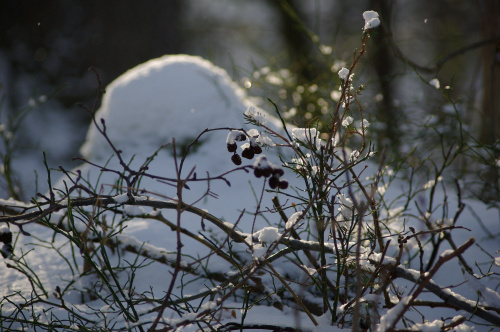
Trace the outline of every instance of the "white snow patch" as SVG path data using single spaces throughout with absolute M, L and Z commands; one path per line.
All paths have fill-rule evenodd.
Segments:
M 267 251 L 268 248 L 263 246 L 259 244 L 255 244 L 252 249 L 253 253 L 253 258 L 257 260 L 263 260 L 265 257 L 265 253 L 266 255 Z
M 345 80 L 347 77 L 349 73 L 349 70 L 346 68 L 345 67 L 341 68 L 338 72 L 339 78 L 343 80 Z
M 113 197 L 114 201 L 119 204 L 127 202 L 128 200 L 129 199 L 127 194 L 125 192 L 124 194 Z
M 431 188 L 436 184 L 436 180 L 429 180 L 425 185 L 424 183 L 423 189 L 426 190 Z M 438 182 L 442 181 L 442 176 L 439 176 L 437 179 Z
M 347 127 L 352 124 L 353 120 L 354 119 L 350 116 L 347 116 L 342 122 L 342 126 Z
M 378 27 L 380 24 L 379 15 L 377 12 L 373 11 L 366 11 L 363 13 L 363 17 L 365 21 L 364 30 L 363 28 L 364 31 Z
M 259 110 L 254 106 L 250 106 L 245 112 L 244 114 L 248 117 L 256 121 L 258 124 L 263 125 L 267 123 L 267 121 L 265 113 Z
M 0 235 L 7 234 L 11 233 L 10 229 L 5 225 L 2 225 L 0 228 Z
M 432 79 L 430 82 L 429 80 L 429 84 L 436 88 L 436 89 L 440 89 L 440 83 L 438 79 L 436 78 Z
M 225 127 L 241 127 L 241 114 L 251 105 L 245 98 L 245 92 L 232 81 L 226 71 L 199 57 L 184 55 L 167 55 L 142 64 L 128 71 L 110 84 L 106 89 L 101 108 L 96 114 L 97 123 L 101 125 L 101 119 L 105 119 L 107 135 L 115 145 L 129 155 L 150 153 L 163 144 L 171 143 L 173 137 L 178 142 L 190 141 L 206 128 Z M 107 159 L 113 153 L 102 136 L 92 124 L 80 152 L 87 159 Z M 265 117 L 265 112 L 252 109 L 262 117 Z
M 280 235 L 277 228 L 275 227 L 266 227 L 261 230 L 257 232 L 256 233 L 258 240 L 262 243 L 270 244 L 278 240 L 280 236 Z
M 377 331 L 382 332 L 387 330 L 392 326 L 398 315 L 402 312 L 404 308 L 409 302 L 411 298 L 410 296 L 406 296 L 401 299 L 399 303 L 398 303 L 392 308 L 388 310 L 386 314 L 385 314 L 380 318 L 380 322 L 377 327 Z
M 263 169 L 268 168 L 274 166 L 268 162 L 267 157 L 264 155 L 259 155 L 255 160 L 253 167 L 257 168 L 261 168 Z
M 295 227 L 296 224 L 299 218 L 303 215 L 303 211 L 297 211 L 289 217 L 286 223 L 285 228 L 287 230 L 292 228 Z
M 140 206 L 130 205 L 126 205 L 124 209 L 124 213 L 128 216 L 136 216 L 145 214 L 145 213 L 144 209 Z
M 482 303 L 487 306 L 495 308 L 500 308 L 500 294 L 494 290 L 485 286 L 481 281 L 471 277 L 467 285 L 480 294 L 482 298 Z

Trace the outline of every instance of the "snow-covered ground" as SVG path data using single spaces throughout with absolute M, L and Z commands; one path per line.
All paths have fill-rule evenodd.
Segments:
M 252 104 L 225 71 L 198 57 L 176 55 L 152 60 L 127 72 L 107 87 L 100 110 L 96 113 L 96 123 L 101 126 L 104 120 L 107 135 L 129 167 L 137 169 L 161 146 L 167 144 L 148 166 L 148 173 L 165 178 L 176 179 L 182 150 L 206 128 L 243 128 L 248 131 L 256 126 L 245 123 L 244 113 Z M 23 229 L 33 236 L 20 235 L 16 226 L 10 226 L 15 238 L 14 255 L 32 269 L 26 273 L 34 274 L 46 293 L 45 299 L 53 303 L 59 302 L 57 288 L 64 290 L 64 303 L 86 317 L 119 327 L 127 327 L 127 323 L 116 307 L 102 300 L 110 295 L 103 286 L 101 299 L 84 299 L 78 290 L 90 287 L 95 280 L 92 276 L 79 276 L 84 266 L 79 250 L 67 245 L 67 238 L 61 235 L 54 236 L 54 230 L 37 224 L 28 224 Z M 240 169 L 225 176 L 225 180 L 189 182 L 189 189 L 182 190 L 182 200 L 231 224 L 244 233 L 252 233 L 261 243 L 246 243 L 254 245 L 252 252 L 246 244 L 234 243 L 234 251 L 258 259 L 268 250 L 263 245 L 278 239 L 286 227 L 277 214 L 266 214 L 267 219 L 255 216 L 255 212 L 271 209 L 274 192 L 266 192 L 266 181 Z M 195 318 L 194 310 L 224 306 L 214 318 L 222 323 L 241 322 L 243 314 L 245 324 L 266 324 L 318 331 L 334 331 L 341 328 L 328 325 L 329 316 L 315 317 L 319 325 L 315 327 L 305 313 L 287 305 L 280 309 L 258 302 L 245 312 L 241 297 L 228 297 L 223 303 L 217 302 L 218 294 L 214 298 L 204 297 L 190 301 L 193 311 L 189 313 L 168 309 L 163 313 L 164 321 L 172 324 Z M 499 214 L 469 200 L 458 225 L 468 228 L 452 231 L 457 247 L 474 235 L 478 244 L 464 254 L 464 258 L 474 267 L 500 274 L 498 234 L 500 230 Z M 175 263 L 178 243 L 176 235 L 170 227 L 156 219 L 158 212 L 150 208 L 127 205 L 119 208 L 128 216 L 140 215 L 120 226 L 121 232 L 115 237 L 124 245 L 142 249 L 152 257 Z M 226 147 L 227 129 L 205 133 L 194 147 L 182 167 L 181 178 L 196 172 L 198 178 L 215 177 L 235 168 Z M 500 309 L 500 297 L 497 292 L 499 281 L 497 275 L 475 281 L 463 273 L 455 258 L 443 266 L 432 279 L 439 285 L 452 288 L 453 292 Z M 169 287 L 173 269 L 168 265 L 139 259 L 135 265 L 146 265 L 135 270 L 134 292 L 161 299 Z M 7 266 L 9 260 L 5 259 L 0 272 L 0 295 L 3 299 L 0 315 L 8 316 L 12 309 L 8 301 L 23 302 L 21 296 L 30 298 L 32 287 L 24 274 Z M 117 195 L 115 203 L 124 202 L 128 199 L 124 182 L 119 183 L 115 172 L 104 172 L 87 162 L 74 169 L 102 195 Z M 122 169 L 110 146 L 94 126 L 90 126 L 81 155 L 92 163 L 114 170 Z M 398 216 L 405 199 L 399 195 L 408 190 L 406 181 L 394 181 L 384 192 L 384 201 L 392 203 L 389 210 L 399 219 L 399 230 L 410 225 L 421 231 L 422 225 L 411 214 L 418 215 L 413 205 Z M 143 178 L 138 188 L 147 189 L 134 199 L 176 203 L 178 196 L 177 188 L 155 178 Z M 216 279 L 199 278 L 197 274 L 186 274 L 177 278 L 172 298 L 188 298 L 217 286 Z M 195 213 L 184 212 L 179 226 L 195 234 L 202 234 L 208 239 L 223 241 L 224 233 Z M 197 271 L 204 274 L 229 276 L 239 273 L 227 260 L 212 254 Z M 209 253 L 207 247 L 182 234 L 182 266 L 188 266 Z M 47 303 L 37 302 L 26 313 L 36 312 L 41 322 L 51 320 L 51 315 L 64 316 L 66 311 Z M 452 309 L 422 307 L 420 313 L 430 322 L 459 315 L 472 316 Z M 138 256 L 128 252 L 110 252 L 111 262 L 125 268 L 121 276 L 126 282 L 131 270 L 125 262 L 133 262 Z M 292 279 L 301 277 L 300 269 L 287 260 L 276 260 L 273 266 L 278 273 Z M 271 164 L 282 165 L 279 154 L 286 160 L 292 156 L 277 147 L 263 147 L 263 153 Z M 457 207 L 456 196 L 452 190 L 444 192 L 438 184 L 435 202 L 443 201 L 446 194 L 450 218 Z M 280 121 L 269 113 L 256 108 L 267 120 L 266 126 L 283 134 Z M 302 291 L 298 284 L 290 282 L 290 286 L 309 303 L 321 303 L 321 299 L 311 297 L 312 293 Z M 175 225 L 177 216 L 176 210 L 163 209 L 160 214 Z M 481 319 L 475 318 L 466 325 L 477 330 L 489 330 Z M 290 182 L 289 191 L 300 182 L 290 170 L 285 170 L 284 178 Z M 401 282 L 394 285 L 404 297 L 414 284 Z M 271 287 L 275 281 L 270 274 L 258 276 L 264 287 Z M 496 238 L 489 237 L 473 216 L 471 210 L 479 215 L 485 226 Z M 74 225 L 65 221 L 65 225 L 84 232 L 87 227 L 77 219 Z M 62 177 L 53 187 L 62 190 L 72 182 Z M 437 209 L 426 218 L 433 221 L 441 218 L 443 210 Z M 363 176 L 376 174 L 379 166 L 370 164 Z M 63 210 L 52 214 L 51 220 L 56 223 L 65 215 Z M 153 306 L 143 303 L 135 309 L 145 314 Z M 155 312 L 143 315 L 142 320 L 149 321 L 157 317 Z M 105 217 L 110 224 L 119 224 L 108 211 Z M 412 239 L 407 246 L 416 253 L 419 246 Z M 424 321 L 418 312 L 412 312 L 412 318 L 417 322 Z M 438 322 L 421 327 L 431 331 L 438 327 Z M 181 328 L 186 331 L 196 330 L 200 327 L 194 324 Z M 254 161 L 243 158 L 242 166 L 253 165 Z M 422 298 L 437 301 L 437 297 L 427 293 Z M 421 204 L 429 189 L 418 195 Z M 103 316 L 97 317 L 91 313 L 96 308 Z M 16 203 L 2 200 L 2 205 L 12 205 Z M 383 317 L 386 322 L 394 311 Z M 335 264 L 334 258 L 329 258 L 329 264 Z M 173 153 L 173 137 L 177 154 Z M 443 245 L 440 252 L 450 248 Z M 381 315 L 387 310 L 380 307 Z M 291 207 L 292 199 L 285 204 Z

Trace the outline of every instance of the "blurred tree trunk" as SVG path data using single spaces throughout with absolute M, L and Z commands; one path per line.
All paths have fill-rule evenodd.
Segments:
M 481 141 L 485 144 L 494 146 L 494 143 L 500 139 L 500 39 L 495 43 L 486 44 L 483 48 L 483 89 L 482 110 L 481 119 L 482 123 L 480 137 Z M 496 0 L 482 0 L 482 31 L 484 40 L 500 37 L 500 2 Z M 493 158 L 491 162 L 491 166 L 483 175 L 484 185 L 481 192 L 481 198 L 485 201 L 498 201 L 500 193 L 500 176 L 498 166 L 497 168 L 495 162 L 500 156 L 500 151 L 495 147 Z
M 500 138 L 500 41 L 496 41 L 498 42 L 485 45 L 483 49 L 483 91 L 482 116 L 481 141 L 487 144 L 491 144 Z M 483 39 L 500 38 L 500 2 L 497 0 L 484 0 L 483 3 L 482 24 Z
M 311 82 L 317 75 L 317 70 L 311 60 L 311 53 L 314 45 L 304 31 L 305 18 L 301 16 L 301 11 L 297 2 L 293 0 L 281 0 L 275 1 L 273 0 L 268 3 L 275 7 L 279 16 L 280 25 L 280 29 L 287 46 L 287 51 L 291 64 L 291 70 L 297 74 L 298 84 L 306 84 Z
M 382 28 L 378 33 L 373 35 L 374 41 L 369 47 L 373 48 L 371 59 L 372 65 L 377 74 L 383 99 L 379 108 L 378 120 L 382 122 L 385 126 L 378 136 L 378 146 L 383 146 L 388 145 L 396 152 L 400 144 L 400 136 L 398 116 L 395 108 L 393 104 L 394 94 L 392 83 L 395 70 L 395 58 L 391 50 L 391 43 L 389 38 L 392 33 L 391 23 L 392 9 L 394 0 L 370 0 L 370 8 L 379 13 L 382 20 Z

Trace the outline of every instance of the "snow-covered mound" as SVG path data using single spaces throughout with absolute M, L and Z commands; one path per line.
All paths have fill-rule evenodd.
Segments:
M 281 122 L 253 104 L 246 98 L 245 91 L 232 81 L 226 71 L 199 57 L 186 55 L 167 55 L 149 61 L 129 70 L 110 84 L 106 89 L 101 106 L 95 116 L 97 124 L 102 127 L 101 119 L 105 120 L 107 135 L 116 148 L 121 151 L 123 160 L 127 163 L 132 160 L 131 167 L 137 170 L 159 147 L 175 140 L 177 155 L 205 129 L 224 128 L 243 128 L 255 133 L 255 126 L 246 123 L 244 114 L 251 106 L 266 122 L 266 126 L 282 133 Z M 229 129 L 208 132 L 203 135 L 196 146 L 192 148 L 185 162 L 181 177 L 185 177 L 193 169 L 201 176 L 216 176 L 237 167 L 231 162 L 231 153 L 227 152 L 226 141 Z M 248 208 L 248 201 L 255 201 L 248 182 L 256 182 L 259 187 L 263 181 L 242 171 L 230 174 L 225 178 L 232 184 L 231 193 L 226 182 L 219 180 L 210 182 L 211 190 L 219 195 L 219 199 L 206 199 L 200 204 L 213 213 L 219 212 L 224 217 L 239 215 L 239 209 Z M 107 162 L 107 169 L 122 170 L 107 141 L 92 122 L 87 133 L 87 138 L 80 151 L 84 158 L 100 166 Z M 148 173 L 163 177 L 177 178 L 173 150 L 170 146 L 160 152 L 149 165 Z M 99 182 L 109 187 L 118 179 L 117 174 L 108 172 L 101 173 L 100 169 L 86 162 L 76 168 L 91 183 Z M 153 179 L 145 178 L 141 183 L 141 188 L 173 198 L 177 195 L 173 189 Z M 184 201 L 197 201 L 208 185 L 203 182 L 189 183 L 190 189 L 184 193 Z M 280 163 L 274 147 L 269 159 L 272 163 Z M 62 178 L 54 187 L 64 189 L 66 179 Z M 251 165 L 255 161 L 243 158 L 242 165 Z M 235 195 L 234 187 L 247 189 Z M 242 155 L 242 143 L 236 152 Z
M 245 92 L 232 81 L 226 71 L 199 57 L 186 55 L 168 55 L 149 61 L 131 69 L 111 83 L 107 88 L 100 108 L 96 115 L 97 123 L 102 118 L 106 123 L 108 136 L 115 145 L 125 153 L 134 154 L 144 152 L 149 153 L 165 143 L 170 143 L 174 137 L 180 144 L 188 143 L 205 129 L 220 127 L 240 127 L 244 124 L 243 113 L 251 104 L 245 97 Z M 108 159 L 112 151 L 95 127 L 91 124 L 86 140 L 80 151 L 86 159 Z

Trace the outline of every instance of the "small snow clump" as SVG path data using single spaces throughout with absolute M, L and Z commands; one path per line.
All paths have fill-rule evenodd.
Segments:
M 322 141 L 320 137 L 319 138 L 320 134 L 315 128 L 294 128 L 292 131 L 292 135 L 294 139 L 294 140 L 299 141 L 305 144 L 311 143 L 311 144 L 315 146 L 316 150 L 320 150 L 321 148 L 322 147 L 326 145 L 326 143 Z
M 349 161 L 352 162 L 356 160 L 357 160 L 360 155 L 360 152 L 357 150 L 353 150 L 355 151 L 352 151 L 349 157 Z
M 260 125 L 263 125 L 267 123 L 267 120 L 264 113 L 258 111 L 254 106 L 250 106 L 245 112 L 244 114 L 249 118 L 255 121 Z
M 365 21 L 364 30 L 363 28 L 364 31 L 372 29 L 378 27 L 380 24 L 379 16 L 377 12 L 373 11 L 366 11 L 363 13 L 363 17 Z
M 125 194 L 115 196 L 114 198 L 113 196 L 114 201 L 119 204 L 127 202 L 129 198 L 128 197 L 127 193 L 123 193 Z
M 431 188 L 436 184 L 436 180 L 429 180 L 425 185 L 424 183 L 423 189 L 426 190 Z M 438 182 L 442 181 L 442 176 L 439 176 L 437 180 Z
M 353 118 L 349 116 L 347 116 L 342 122 L 342 126 L 347 127 L 352 124 L 353 120 Z
M 227 144 L 234 143 L 237 141 L 244 141 L 246 140 L 246 136 L 245 133 L 239 130 L 231 130 L 228 134 L 226 141 Z
M 253 257 L 254 259 L 263 261 L 265 259 L 265 255 L 267 252 L 267 248 L 259 244 L 257 244 L 252 247 Z
M 264 228 L 257 233 L 259 233 L 258 238 L 259 242 L 262 243 L 270 244 L 277 241 L 279 239 L 280 235 L 277 228 L 275 227 L 266 227 Z
M 300 211 L 296 212 L 289 217 L 286 223 L 285 228 L 287 230 L 293 228 L 297 222 L 300 217 L 302 216 L 303 212 L 304 211 Z
M 314 128 L 296 128 L 292 129 L 292 135 L 294 139 L 304 142 L 312 141 L 313 138 L 317 136 L 317 130 Z
M 345 80 L 347 77 L 349 73 L 349 70 L 346 68 L 344 67 L 338 71 L 338 74 L 340 79 Z
M 127 205 L 124 210 L 124 214 L 128 216 L 136 216 L 145 214 L 145 212 L 143 208 L 139 206 Z
M 368 120 L 364 119 L 362 119 L 364 120 L 359 122 L 359 127 L 360 129 L 364 128 L 365 130 L 370 126 L 370 122 Z
M 432 79 L 430 82 L 429 80 L 429 84 L 436 88 L 436 89 L 440 89 L 440 83 L 438 79 L 436 78 Z

